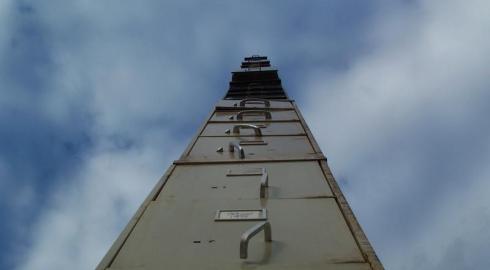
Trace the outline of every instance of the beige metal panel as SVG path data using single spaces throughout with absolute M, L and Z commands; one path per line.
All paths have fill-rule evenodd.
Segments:
M 267 214 L 272 230 L 272 242 L 265 242 L 262 231 L 251 239 L 248 245 L 248 259 L 240 259 L 239 252 L 240 236 L 247 230 L 257 223 L 257 221 L 214 221 L 216 210 L 259 209 L 263 207 L 258 200 L 166 200 L 153 202 L 143 216 L 113 262 L 110 269 L 241 269 L 245 268 L 270 269 L 370 269 L 364 260 L 342 216 L 334 199 L 284 199 L 280 200 L 267 200 Z
M 276 135 L 305 135 L 305 132 L 300 122 L 270 122 L 266 123 L 254 122 L 250 122 L 245 124 L 247 124 L 256 126 L 260 128 L 261 134 L 265 136 Z M 202 136 L 256 136 L 254 129 L 250 128 L 239 128 L 238 133 L 234 133 L 234 127 L 239 126 L 244 124 L 242 123 L 209 123 L 205 128 L 201 135 Z
M 231 138 L 221 137 L 199 137 L 190 152 L 188 156 L 184 158 L 187 161 L 226 161 L 235 160 L 239 161 L 248 160 L 273 160 L 296 159 L 310 159 L 318 157 L 306 136 L 269 136 L 260 138 L 264 143 L 257 142 L 254 138 L 246 137 L 235 137 Z M 232 153 L 229 148 L 230 142 L 239 142 L 244 150 L 245 158 L 240 158 L 239 153 L 236 149 Z M 244 145 L 244 142 L 250 142 L 255 140 L 258 145 Z M 222 149 L 222 151 L 216 151 Z
M 290 101 L 275 101 L 269 100 L 266 102 L 269 102 L 270 106 L 266 106 L 263 102 L 255 102 L 257 101 L 248 102 L 242 107 L 249 108 L 256 108 L 261 109 L 268 108 L 277 109 L 275 108 L 284 109 L 289 109 L 293 108 L 293 106 Z M 241 100 L 219 100 L 217 104 L 215 105 L 218 107 L 230 107 L 232 108 L 237 107 L 238 107 L 239 109 Z
M 270 111 L 271 119 L 266 119 L 263 114 L 248 114 L 244 115 L 242 121 L 237 120 L 237 115 L 241 110 L 237 110 L 235 111 L 215 111 L 210 120 L 210 122 L 214 122 L 218 121 L 223 122 L 240 122 L 263 121 L 297 121 L 299 120 L 298 116 L 294 110 L 274 111 Z
M 266 171 L 268 178 L 268 186 L 265 190 L 266 198 L 270 199 L 277 198 L 299 198 L 332 197 L 333 195 L 320 167 L 318 162 L 314 161 L 300 162 L 279 162 L 236 164 L 192 165 L 180 165 L 176 167 L 157 199 L 158 200 L 172 198 L 185 200 L 204 199 L 259 199 L 260 189 L 260 182 L 262 178 L 262 168 Z

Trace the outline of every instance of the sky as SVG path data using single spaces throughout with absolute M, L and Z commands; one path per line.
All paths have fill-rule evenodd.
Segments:
M 216 101 L 223 97 L 231 78 L 230 71 L 237 69 L 244 56 L 255 54 L 267 55 L 278 70 L 288 94 L 297 101 L 353 210 L 386 269 L 487 269 L 490 264 L 490 166 L 490 2 L 481 0 L 381 1 L 278 1 L 133 1 L 47 0 L 43 1 L 1 0 L 0 8 L 0 221 L 0 269 L 94 269 L 139 205 L 172 161 L 178 158 Z

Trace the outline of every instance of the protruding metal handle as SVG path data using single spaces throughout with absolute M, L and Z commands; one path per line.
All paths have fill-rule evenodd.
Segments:
M 242 234 L 240 242 L 240 258 L 245 260 L 248 256 L 248 243 L 251 238 L 257 234 L 262 230 L 264 230 L 264 237 L 266 242 L 271 242 L 272 240 L 271 226 L 269 222 L 268 221 L 264 221 L 264 222 L 259 223 L 254 226 Z
M 240 129 L 243 128 L 250 129 L 254 129 L 255 135 L 256 136 L 262 136 L 261 128 L 255 125 L 249 124 L 240 124 L 238 125 L 234 125 L 233 129 L 233 133 L 240 133 Z
M 237 113 L 236 118 L 238 120 L 243 120 L 243 115 L 248 114 L 263 114 L 265 117 L 265 119 L 272 119 L 271 114 L 269 111 L 263 110 L 245 110 Z
M 260 198 L 265 198 L 266 194 L 266 189 L 268 186 L 268 173 L 267 173 L 265 168 L 263 168 L 262 173 L 262 175 L 260 185 Z
M 270 101 L 265 99 L 255 98 L 248 98 L 241 100 L 239 104 L 240 107 L 244 107 L 246 103 L 263 103 L 265 107 L 270 107 Z
M 242 159 L 246 157 L 245 156 L 244 149 L 236 142 L 230 142 L 229 145 L 229 152 L 234 152 L 236 148 L 239 153 L 239 157 Z

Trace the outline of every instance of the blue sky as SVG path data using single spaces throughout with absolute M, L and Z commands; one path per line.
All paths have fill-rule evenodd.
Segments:
M 266 1 L 187 1 L 183 3 L 162 1 L 4 1 L 0 2 L 0 205 L 0 269 L 89 269 L 95 267 L 143 199 L 171 162 L 179 156 L 217 99 L 224 95 L 232 70 L 237 69 L 243 57 L 252 54 L 267 54 L 279 72 L 290 96 L 297 100 L 334 173 L 373 246 L 387 269 L 485 269 L 490 263 L 490 198 L 490 125 L 488 119 L 490 112 L 490 5 L 485 1 Z

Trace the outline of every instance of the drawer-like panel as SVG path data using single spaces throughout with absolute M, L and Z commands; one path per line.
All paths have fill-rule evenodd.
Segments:
M 285 198 L 301 198 L 332 197 L 333 195 L 320 167 L 317 161 L 302 161 L 298 162 L 278 162 L 235 164 L 191 165 L 178 165 L 171 174 L 157 200 L 173 198 L 186 200 L 203 199 L 260 199 L 261 182 L 267 179 L 267 187 L 263 187 L 264 191 L 264 198 L 268 199 Z
M 218 121 L 223 122 L 245 122 L 262 121 L 266 122 L 273 121 L 299 121 L 299 118 L 294 110 L 276 111 L 270 111 L 270 118 L 267 118 L 266 113 L 262 112 L 257 112 L 243 111 L 238 110 L 234 111 L 215 111 L 209 122 Z M 238 120 L 238 115 L 241 113 L 243 115 Z
M 111 265 L 111 269 L 241 269 L 251 266 L 263 269 L 353 269 L 361 270 L 369 269 L 339 209 L 335 199 L 324 198 L 322 199 L 296 199 L 268 200 L 267 205 L 267 218 L 271 225 L 272 241 L 266 242 L 262 231 L 251 239 L 248 245 L 248 258 L 240 259 L 240 238 L 243 233 L 259 222 L 257 221 L 215 221 L 216 210 L 260 209 L 264 207 L 258 200 L 168 200 L 152 202 L 124 244 Z
M 199 137 L 189 153 L 184 160 L 205 162 L 210 161 L 232 161 L 255 160 L 280 160 L 303 159 L 310 159 L 318 157 L 311 144 L 306 136 L 265 136 L 258 139 L 254 137 Z M 242 157 L 238 148 L 229 148 L 230 142 L 240 145 L 243 150 L 244 155 Z
M 269 122 L 265 123 L 255 122 L 249 122 L 245 123 L 208 123 L 205 128 L 201 134 L 201 136 L 224 136 L 228 137 L 233 136 L 257 136 L 258 133 L 265 136 L 278 135 L 305 135 L 305 132 L 300 122 Z
M 270 100 L 264 101 L 260 101 L 255 99 L 252 99 L 248 100 L 220 100 L 216 105 L 216 107 L 230 108 L 238 108 L 242 107 L 246 108 L 271 109 L 289 109 L 293 108 L 291 102 L 287 101 L 274 101 Z

